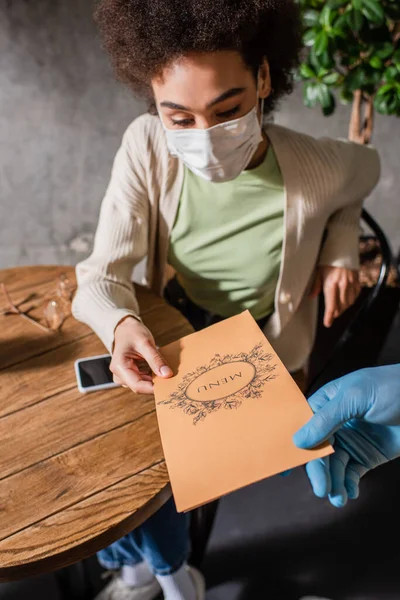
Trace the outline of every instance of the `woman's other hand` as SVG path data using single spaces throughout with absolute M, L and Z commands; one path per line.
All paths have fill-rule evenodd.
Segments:
M 153 336 L 144 324 L 133 317 L 128 317 L 121 322 L 115 330 L 114 349 L 110 369 L 114 376 L 114 382 L 130 389 L 137 394 L 153 394 L 152 372 L 160 377 L 168 378 L 173 375 L 172 371 L 157 349 Z
M 355 302 L 360 292 L 359 275 L 357 271 L 339 267 L 327 266 L 318 266 L 310 295 L 310 297 L 316 298 L 322 291 L 324 294 L 325 306 L 324 323 L 325 327 L 331 327 L 335 319 L 337 318 Z

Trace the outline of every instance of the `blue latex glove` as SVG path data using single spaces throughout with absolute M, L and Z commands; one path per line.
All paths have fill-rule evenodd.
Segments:
M 305 467 L 315 494 L 319 497 L 329 496 L 330 502 L 335 506 L 340 507 L 345 505 L 348 498 L 353 500 L 359 496 L 359 479 L 368 471 L 400 455 L 400 364 L 361 370 L 345 376 L 324 386 L 309 399 L 309 403 L 315 414 L 294 436 L 294 443 L 301 448 L 311 448 L 328 439 L 335 433 L 334 447 L 336 453 L 326 458 L 314 460 Z

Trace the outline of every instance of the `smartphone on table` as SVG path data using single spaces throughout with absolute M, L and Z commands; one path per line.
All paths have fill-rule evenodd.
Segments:
M 111 356 L 112 355 L 107 354 L 97 356 L 79 359 L 75 363 L 75 371 L 78 389 L 81 393 L 85 393 L 118 387 L 121 387 L 113 381 L 113 375 L 110 370 Z

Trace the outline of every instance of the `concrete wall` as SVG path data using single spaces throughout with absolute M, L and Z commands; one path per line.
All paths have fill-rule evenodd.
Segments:
M 74 263 L 88 253 L 96 224 L 100 202 L 108 180 L 112 160 L 125 127 L 145 108 L 115 81 L 106 57 L 101 48 L 91 16 L 93 3 L 88 0 L 3 0 L 0 4 L 0 267 L 22 264 L 51 263 Z M 400 246 L 400 208 L 397 192 L 400 188 L 400 120 L 379 117 L 376 124 L 375 143 L 381 153 L 383 164 L 382 182 L 367 204 L 384 227 L 396 249 Z M 346 136 L 349 109 L 341 107 L 335 116 L 325 119 L 318 110 L 310 111 L 303 106 L 300 89 L 282 105 L 276 120 L 285 125 L 317 135 Z

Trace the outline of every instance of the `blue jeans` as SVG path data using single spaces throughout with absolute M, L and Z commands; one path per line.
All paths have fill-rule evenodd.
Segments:
M 157 575 L 167 575 L 177 571 L 188 558 L 189 550 L 188 515 L 177 513 L 172 497 L 168 502 L 138 528 L 98 553 L 97 557 L 101 565 L 108 570 L 118 570 L 125 565 L 135 565 L 145 560 L 151 571 Z

